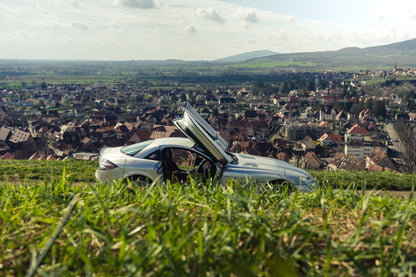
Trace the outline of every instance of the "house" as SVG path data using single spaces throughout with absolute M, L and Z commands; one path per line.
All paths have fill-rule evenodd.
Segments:
M 45 160 L 45 159 L 44 155 L 42 155 L 37 152 L 35 152 L 35 153 L 31 155 L 28 159 L 29 160 Z
M 353 140 L 357 140 L 364 141 L 366 137 L 368 137 L 370 133 L 364 128 L 360 126 L 357 124 L 356 124 L 352 127 L 345 133 L 344 138 L 344 139 L 346 143 Z
M 365 159 L 365 167 L 370 171 L 374 170 L 379 171 L 397 171 L 397 169 L 395 165 L 392 161 L 388 156 L 387 153 L 377 146 Z
M 361 111 L 358 116 L 359 120 L 362 121 L 371 121 L 373 120 L 372 113 L 370 109 L 366 109 L 362 111 Z
M 72 153 L 73 158 L 77 160 L 97 161 L 99 157 L 99 154 L 95 153 L 82 152 L 78 152 L 73 154 Z
M 126 143 L 127 144 L 129 145 L 132 144 L 144 141 L 149 140 L 152 133 L 149 129 L 139 129 L 134 133 Z
M 14 155 L 9 152 L 8 152 L 2 156 L 1 157 L 0 159 L 15 159 L 15 155 Z
M 349 118 L 349 114 L 348 114 L 343 111 L 341 111 L 336 115 L 335 120 L 337 121 L 344 122 L 348 121 L 350 117 Z
M 3 126 L 3 127 L 0 128 L 0 143 L 4 143 L 3 144 L 8 141 L 9 138 L 11 134 L 11 129 Z
M 154 125 L 156 126 L 151 130 L 152 132 L 150 136 L 150 139 L 160 138 L 175 137 L 182 137 L 184 136 L 182 132 L 177 129 L 176 126 Z
M 320 109 L 319 118 L 320 121 L 331 121 L 335 120 L 337 114 L 335 110 L 330 106 L 326 106 L 326 105 Z
M 316 154 L 315 152 L 310 151 L 304 156 L 305 162 L 305 168 L 310 169 L 318 169 L 322 168 L 323 164 L 323 163 Z
M 339 145 L 342 141 L 342 137 L 341 135 L 331 134 L 325 133 L 325 134 L 321 136 L 318 140 L 319 143 L 324 146 L 330 146 Z
M 30 137 L 31 139 L 31 134 L 28 132 L 23 131 L 17 128 L 14 128 L 11 132 L 11 136 L 9 140 L 11 143 L 15 143 L 15 144 L 27 141 Z
M 285 123 L 283 127 L 281 132 L 282 134 L 286 139 L 298 141 L 302 139 L 306 136 L 310 136 L 312 139 L 316 139 L 320 137 L 324 134 L 331 131 L 331 127 L 327 124 L 303 123 L 295 122 L 291 122 L 293 123 Z
M 303 150 L 303 151 L 307 152 L 310 151 L 314 151 L 316 147 L 316 145 L 312 138 L 309 136 L 307 136 L 299 142 Z
M 412 113 L 407 114 L 409 115 L 409 120 L 412 122 L 416 122 L 416 113 L 410 112 Z
M 349 156 L 352 157 L 359 159 L 360 161 L 364 162 L 366 157 L 378 147 L 379 148 L 386 153 L 387 153 L 387 148 L 382 142 L 378 141 L 368 141 L 352 140 L 345 144 L 345 149 L 344 153 Z
M 362 170 L 364 169 L 364 165 L 359 159 L 352 157 L 349 156 L 343 153 L 337 153 L 328 165 L 327 168 L 331 170 Z

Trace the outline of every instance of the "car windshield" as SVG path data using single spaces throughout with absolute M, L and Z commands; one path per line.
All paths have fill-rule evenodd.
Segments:
M 134 144 L 121 148 L 121 152 L 124 154 L 132 156 L 134 156 L 142 150 L 153 142 L 153 140 L 147 140 L 149 141 L 145 141 Z

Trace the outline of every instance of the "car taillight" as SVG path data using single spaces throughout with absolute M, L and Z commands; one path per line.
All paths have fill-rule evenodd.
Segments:
M 106 170 L 116 168 L 117 166 L 115 164 L 108 160 L 104 158 L 100 158 L 99 163 L 99 164 L 98 168 L 102 170 Z

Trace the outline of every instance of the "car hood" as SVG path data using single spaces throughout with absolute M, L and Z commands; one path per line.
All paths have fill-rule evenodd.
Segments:
M 315 179 L 309 173 L 304 170 L 294 166 L 287 162 L 278 159 L 256 156 L 252 155 L 232 153 L 237 157 L 238 163 L 232 165 L 236 169 L 238 168 L 241 172 L 245 171 L 249 175 L 256 176 L 254 175 L 269 176 L 272 180 L 273 178 L 282 177 L 288 180 L 292 183 L 297 187 L 305 185 L 312 188 L 315 184 Z
M 228 146 L 228 143 L 199 115 L 191 105 L 187 104 L 184 111 L 182 118 L 174 121 L 174 124 L 189 138 L 194 141 L 197 145 L 203 149 L 217 162 L 224 164 L 226 164 L 233 161 L 232 157 L 225 152 L 225 150 Z
M 287 162 L 280 160 L 272 158 L 258 156 L 245 154 L 233 153 L 237 158 L 238 160 L 238 164 L 239 166 L 256 168 L 263 169 L 271 169 L 276 170 L 276 166 L 278 168 L 282 168 L 299 169 L 296 167 Z M 300 169 L 299 170 L 304 171 Z

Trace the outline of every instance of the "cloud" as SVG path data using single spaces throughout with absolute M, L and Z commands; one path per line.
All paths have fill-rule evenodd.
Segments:
M 71 1 L 70 3 L 73 7 L 78 8 L 82 6 L 78 3 L 80 2 L 75 1 Z
M 259 22 L 256 12 L 246 8 L 240 8 L 235 11 L 234 16 L 241 20 L 242 20 L 246 23 L 244 24 L 248 24 L 252 23 L 253 24 Z
M 190 25 L 186 28 L 187 33 L 194 34 L 192 33 L 197 33 L 198 32 L 196 28 L 194 26 Z
M 196 15 L 198 17 L 203 18 L 222 24 L 225 22 L 224 18 L 213 8 L 204 9 L 198 8 Z
M 71 22 L 71 27 L 82 31 L 88 31 L 89 27 L 84 24 L 77 22 Z
M 159 6 L 159 4 L 157 0 L 120 0 L 118 1 L 119 5 L 134 8 L 145 9 L 149 9 L 158 8 Z

